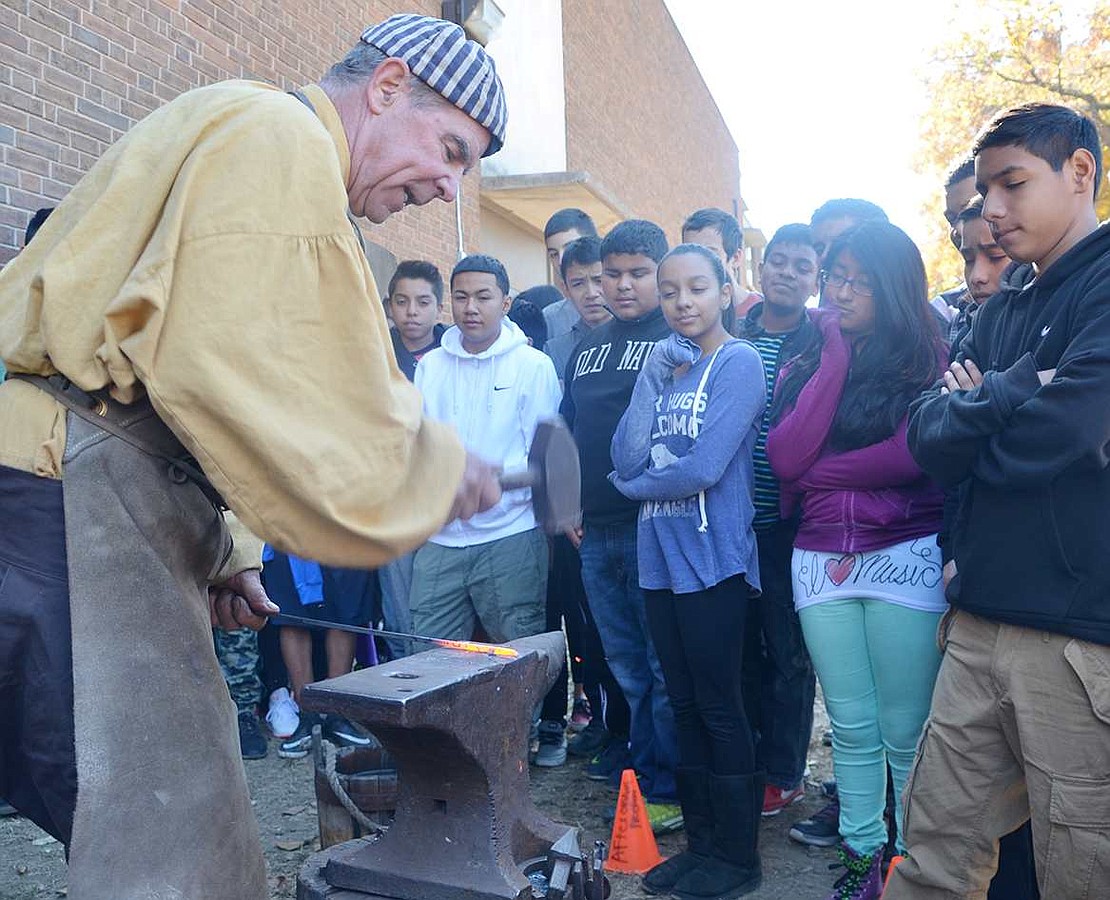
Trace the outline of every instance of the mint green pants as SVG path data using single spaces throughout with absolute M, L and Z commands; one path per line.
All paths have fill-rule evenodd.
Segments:
M 941 657 L 935 638 L 941 614 L 916 610 L 876 599 L 839 599 L 807 607 L 799 611 L 804 636 L 824 697 L 833 732 L 833 758 L 840 802 L 840 833 L 846 844 L 857 853 L 870 854 L 887 842 L 887 833 L 883 818 L 888 762 L 893 776 L 899 828 L 898 849 L 904 849 L 901 833 L 902 794 L 929 709 Z

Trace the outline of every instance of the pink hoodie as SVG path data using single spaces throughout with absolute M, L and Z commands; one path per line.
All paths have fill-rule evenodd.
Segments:
M 793 515 L 800 497 L 803 517 L 794 545 L 805 549 L 830 552 L 867 552 L 935 533 L 941 529 L 943 492 L 927 477 L 912 458 L 907 445 L 907 415 L 890 438 L 866 447 L 837 454 L 824 447 L 842 394 L 851 361 L 851 350 L 836 324 L 836 318 L 817 312 L 813 316 L 825 337 L 819 367 L 800 392 L 794 408 L 769 430 L 766 450 L 773 470 L 781 482 L 781 510 L 784 519 Z M 938 375 L 944 361 L 938 357 Z

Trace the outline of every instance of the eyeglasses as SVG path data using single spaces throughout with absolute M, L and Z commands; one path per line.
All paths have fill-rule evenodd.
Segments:
M 874 288 L 868 282 L 862 282 L 858 279 L 850 279 L 840 274 L 823 271 L 821 274 L 821 280 L 823 284 L 837 290 L 847 285 L 857 297 L 872 297 L 874 293 Z

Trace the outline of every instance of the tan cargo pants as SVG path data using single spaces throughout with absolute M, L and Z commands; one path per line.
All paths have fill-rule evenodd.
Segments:
M 906 789 L 904 833 L 910 856 L 894 870 L 883 900 L 982 900 L 997 865 L 998 840 L 1031 818 L 1039 886 L 1045 900 L 1100 900 L 1110 897 L 1110 647 L 1037 630 L 995 623 L 962 611 L 948 621 L 945 652 L 935 689 L 931 711 Z

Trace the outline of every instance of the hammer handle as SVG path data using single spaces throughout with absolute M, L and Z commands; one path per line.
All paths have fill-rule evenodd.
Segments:
M 529 468 L 500 474 L 499 480 L 502 490 L 506 491 L 533 487 L 537 480 L 538 473 Z

